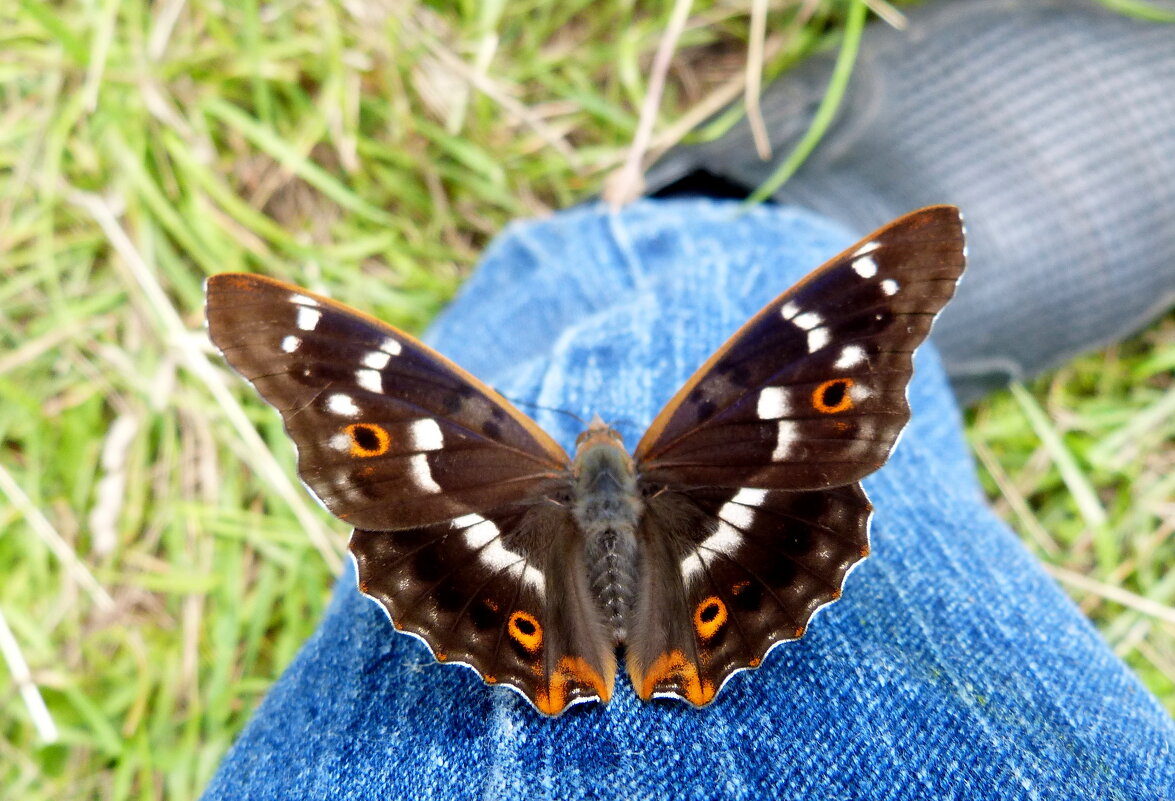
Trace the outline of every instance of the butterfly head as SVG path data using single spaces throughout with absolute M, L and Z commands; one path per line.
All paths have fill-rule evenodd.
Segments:
M 632 461 L 624 445 L 623 438 L 617 430 L 607 425 L 597 413 L 587 428 L 577 436 L 575 461 L 576 465 L 582 465 L 590 452 L 600 448 L 616 451 L 623 455 L 623 461 L 630 473 L 632 469 Z

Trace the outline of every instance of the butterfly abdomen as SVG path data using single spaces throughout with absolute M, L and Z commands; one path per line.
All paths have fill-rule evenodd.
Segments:
M 585 558 L 590 587 L 596 598 L 614 645 L 624 642 L 635 601 L 637 547 L 635 533 L 641 507 L 631 460 L 623 448 L 606 441 L 593 443 L 580 449 L 576 462 L 574 515 L 585 538 Z

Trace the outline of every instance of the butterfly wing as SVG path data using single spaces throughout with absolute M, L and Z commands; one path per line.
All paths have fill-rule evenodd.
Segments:
M 356 561 L 361 591 L 383 605 L 396 629 L 424 639 L 440 662 L 467 664 L 479 672 L 487 682 L 517 689 L 544 714 L 556 715 L 575 702 L 610 699 L 616 670 L 614 651 L 586 582 L 582 538 L 566 507 L 543 503 L 526 509 L 505 510 L 491 519 L 475 515 L 444 524 L 391 533 L 355 530 L 349 544 Z
M 855 482 L 882 466 L 911 414 L 905 393 L 912 371 L 912 353 L 929 333 L 932 321 L 953 294 L 964 265 L 963 230 L 959 211 L 950 205 L 922 209 L 894 221 L 826 263 L 768 305 L 737 332 L 686 383 L 654 421 L 636 448 L 635 457 L 649 481 L 675 485 L 798 490 L 827 488 Z
M 567 456 L 558 444 L 493 390 L 411 336 L 341 304 L 275 280 L 248 274 L 219 274 L 208 279 L 206 311 L 211 339 L 227 360 L 282 416 L 286 429 L 298 448 L 298 474 L 331 513 L 356 527 L 371 530 L 393 530 L 445 522 L 469 513 L 533 499 L 542 485 L 567 471 Z
M 246 274 L 221 274 L 208 279 L 206 311 L 211 338 L 229 362 L 279 411 L 298 452 L 298 474 L 329 511 L 356 528 L 349 546 L 356 559 L 361 590 L 384 606 L 396 627 L 424 639 L 439 660 L 467 663 L 491 682 L 517 688 L 542 711 L 551 715 L 580 700 L 609 700 L 615 669 L 611 644 L 601 632 L 601 616 L 583 585 L 582 538 L 568 510 L 569 462 L 559 445 L 493 390 L 407 334 L 338 303 L 272 279 Z
M 743 489 L 734 494 L 723 488 L 694 489 L 689 492 L 660 491 L 648 499 L 638 538 L 644 567 L 627 648 L 627 667 L 634 687 L 641 698 L 675 696 L 700 706 L 711 702 L 728 677 L 740 669 L 758 667 L 771 647 L 801 637 L 814 611 L 839 597 L 848 570 L 869 553 L 867 528 L 871 507 L 859 483 L 828 490 L 793 492 Z
M 700 706 L 710 701 L 733 671 L 756 667 L 774 644 L 801 636 L 814 611 L 839 596 L 847 571 L 868 553 L 869 504 L 858 481 L 884 464 L 910 414 L 905 390 L 912 372 L 912 353 L 928 334 L 934 317 L 951 297 L 964 265 L 963 229 L 957 208 L 941 206 L 923 209 L 894 221 L 823 265 L 752 318 L 695 373 L 654 422 L 636 449 L 640 487 L 647 501 L 638 539 L 644 573 L 628 647 L 628 671 L 640 696 L 675 696 Z

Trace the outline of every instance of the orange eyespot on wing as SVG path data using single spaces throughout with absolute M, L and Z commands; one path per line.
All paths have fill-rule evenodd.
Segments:
M 352 456 L 360 458 L 368 458 L 382 456 L 388 452 L 391 444 L 390 434 L 381 426 L 371 423 L 356 423 L 345 426 L 344 431 L 348 438 L 350 444 L 349 451 Z
M 531 614 L 522 610 L 518 610 L 511 615 L 508 622 L 507 630 L 510 637 L 528 652 L 533 654 L 541 648 L 543 637 L 542 627 L 536 618 Z
M 811 395 L 813 407 L 818 411 L 825 414 L 832 414 L 844 412 L 852 408 L 853 404 L 849 391 L 854 384 L 854 379 L 845 377 L 827 381 L 819 385 Z
M 726 623 L 728 616 L 726 605 L 717 596 L 709 596 L 699 603 L 695 609 L 693 620 L 696 633 L 703 641 L 711 639 L 722 627 Z

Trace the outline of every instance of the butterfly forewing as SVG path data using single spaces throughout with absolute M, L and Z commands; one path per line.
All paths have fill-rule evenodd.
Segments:
M 361 529 L 386 530 L 428 525 L 530 499 L 537 494 L 542 483 L 567 470 L 567 456 L 551 438 L 489 388 L 407 334 L 300 288 L 254 275 L 224 274 L 211 277 L 207 285 L 207 316 L 211 338 L 229 362 L 281 413 L 287 430 L 297 445 L 299 475 L 332 513 Z
M 635 454 L 647 479 L 673 486 L 711 486 L 799 490 L 833 487 L 857 481 L 882 465 L 910 415 L 905 392 L 912 370 L 912 353 L 928 335 L 933 318 L 953 295 L 964 266 L 962 220 L 954 207 L 940 205 L 906 215 L 841 253 L 767 306 L 732 337 L 676 394 L 640 441 Z

